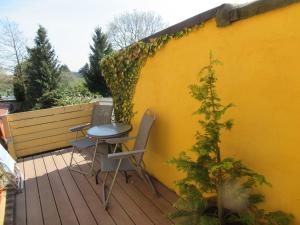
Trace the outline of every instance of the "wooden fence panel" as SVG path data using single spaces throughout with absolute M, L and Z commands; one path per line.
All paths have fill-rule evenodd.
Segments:
M 80 104 L 71 106 L 59 107 L 19 113 L 11 114 L 8 115 L 3 118 L 4 128 L 6 135 L 9 153 L 15 158 L 34 154 L 50 150 L 69 146 L 69 142 L 75 138 L 75 135 L 69 131 L 70 127 L 90 122 L 93 107 L 93 103 L 88 103 L 86 104 Z

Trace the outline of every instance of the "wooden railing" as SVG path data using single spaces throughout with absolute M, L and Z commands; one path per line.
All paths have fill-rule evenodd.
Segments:
M 74 139 L 74 135 L 69 130 L 70 127 L 80 124 L 90 122 L 91 115 L 92 113 L 93 103 L 89 103 L 85 104 L 81 104 L 69 106 L 52 108 L 26 112 L 10 114 L 2 118 L 4 125 L 4 130 L 7 141 L 8 150 L 11 155 L 15 158 L 34 154 L 50 150 L 69 146 L 69 142 Z

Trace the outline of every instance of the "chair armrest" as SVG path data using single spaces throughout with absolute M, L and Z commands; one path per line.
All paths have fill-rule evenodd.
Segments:
M 121 144 L 126 142 L 130 140 L 136 139 L 136 137 L 122 137 L 118 138 L 111 138 L 106 140 L 106 143 L 111 144 Z
M 135 151 L 123 152 L 116 153 L 110 154 L 108 154 L 108 158 L 111 159 L 120 159 L 129 158 L 129 157 L 134 155 L 138 155 L 145 152 L 147 150 L 133 150 Z
M 90 125 L 90 123 L 85 123 L 87 124 L 83 124 L 79 125 L 69 128 L 69 131 L 74 132 L 80 131 L 84 129 L 85 128 L 89 127 Z

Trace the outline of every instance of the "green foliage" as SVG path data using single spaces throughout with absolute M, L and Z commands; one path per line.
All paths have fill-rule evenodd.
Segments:
M 69 70 L 65 70 L 64 68 L 61 68 L 61 79 L 60 86 L 68 86 L 72 87 L 78 84 L 83 82 L 85 83 L 84 79 L 79 73 L 73 72 Z
M 216 85 L 217 80 L 214 67 L 220 64 L 211 54 L 209 64 L 201 69 L 199 76 L 199 84 L 195 84 L 190 86 L 191 95 L 200 102 L 200 108 L 194 113 L 201 116 L 199 122 L 202 132 L 196 132 L 196 142 L 191 150 L 191 156 L 184 152 L 180 154 L 178 158 L 174 158 L 169 162 L 175 165 L 178 170 L 185 172 L 185 177 L 175 183 L 179 190 L 180 197 L 175 204 L 177 211 L 169 216 L 176 221 L 176 224 L 205 225 L 213 224 L 220 225 L 224 225 L 230 222 L 242 222 L 247 225 L 288 225 L 292 220 L 293 216 L 279 211 L 273 212 L 267 212 L 258 208 L 256 205 L 264 201 L 264 196 L 254 191 L 255 187 L 266 184 L 270 185 L 263 176 L 246 167 L 241 161 L 231 158 L 222 158 L 220 146 L 222 130 L 230 130 L 233 124 L 233 120 L 224 120 L 222 116 L 234 105 L 230 104 L 223 104 L 220 98 L 217 94 Z M 210 209 L 214 207 L 216 210 L 212 213 Z M 231 214 L 226 213 L 229 209 Z
M 70 72 L 71 72 L 71 71 L 67 65 L 65 64 L 61 65 L 60 68 L 61 72 L 68 72 L 66 73 Z
M 203 24 L 201 24 L 192 28 L 184 29 L 183 31 L 170 35 L 164 35 L 157 38 L 150 39 L 148 42 L 138 42 L 118 51 L 104 57 L 101 62 L 102 73 L 112 94 L 114 106 L 115 118 L 117 122 L 130 123 L 134 114 L 132 101 L 139 76 L 141 68 L 142 68 L 148 57 L 152 56 L 160 49 L 172 39 L 177 39 L 182 37 L 190 32 L 203 26 Z
M 2 71 L 0 67 L 0 96 L 7 96 L 12 95 L 13 91 L 13 76 L 8 75 L 3 71 Z
M 21 63 L 16 65 L 14 69 L 13 86 L 13 92 L 16 99 L 18 101 L 22 102 L 26 100 L 26 78 L 25 71 L 27 66 L 27 62 L 25 61 Z
M 37 35 L 35 39 L 35 46 L 28 50 L 29 55 L 28 60 L 28 64 L 26 69 L 27 81 L 27 97 L 28 105 L 39 108 L 47 108 L 53 106 L 55 103 L 56 94 L 55 92 L 59 85 L 60 80 L 61 76 L 61 72 L 58 60 L 52 47 L 47 37 L 47 33 L 45 29 L 41 25 L 37 31 Z
M 0 191 L 6 188 L 6 187 L 9 183 L 9 181 L 7 177 L 4 169 L 2 164 L 0 164 Z
M 102 75 L 102 72 L 99 63 L 104 56 L 109 54 L 112 52 L 112 48 L 110 43 L 108 43 L 106 35 L 101 31 L 101 28 L 96 28 L 93 37 L 92 36 L 93 41 L 93 45 L 90 46 L 91 53 L 89 57 L 89 64 L 84 65 L 79 71 L 83 76 L 86 82 L 87 86 L 92 93 L 97 93 L 102 95 L 106 97 L 111 95 L 110 91 L 107 86 L 105 81 Z
M 113 53 L 104 58 L 101 62 L 101 68 L 102 68 L 104 77 L 108 86 L 111 91 L 114 105 L 115 119 L 118 122 L 130 123 L 131 119 L 133 116 L 133 106 L 131 102 L 133 97 L 134 91 L 138 78 L 139 71 L 141 66 L 145 59 L 145 43 L 140 42 L 129 47 Z
M 78 104 L 83 103 L 88 103 L 97 98 L 101 98 L 101 96 L 99 95 L 94 94 L 89 91 L 84 82 L 79 82 L 70 86 L 72 85 L 63 85 L 51 92 L 48 92 L 48 95 L 44 94 L 39 100 L 39 103 L 35 104 L 33 108 L 29 108 L 26 104 L 24 110 L 24 111 L 31 110 L 43 109 L 45 105 L 58 106 L 62 106 Z
M 92 101 L 92 100 L 96 98 L 100 98 L 101 96 L 91 93 L 87 88 L 84 82 L 79 82 L 72 86 L 62 86 L 58 91 L 56 102 L 56 105 L 61 106 L 77 104 L 82 103 L 88 103 Z
M 53 48 L 49 42 L 45 28 L 40 26 L 37 32 L 37 35 L 35 39 L 35 46 L 28 50 L 29 55 L 28 59 L 15 67 L 14 74 L 14 93 L 17 99 L 18 100 L 23 102 L 21 111 L 25 111 L 39 109 L 47 108 L 55 106 L 61 106 L 65 105 L 90 102 L 94 98 L 99 96 L 90 92 L 85 85 L 82 78 L 76 73 L 70 71 L 67 65 L 59 65 L 58 61 Z

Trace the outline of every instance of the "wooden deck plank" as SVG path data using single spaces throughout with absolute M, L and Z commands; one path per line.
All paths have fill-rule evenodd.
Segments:
M 34 155 L 33 160 L 35 167 L 36 174 L 38 187 L 39 189 L 40 199 L 42 210 L 45 225 L 57 225 L 61 224 L 60 218 L 57 209 L 56 205 L 52 191 L 48 177 L 47 173 L 42 156 L 35 156 Z
M 55 163 L 64 185 L 69 196 L 70 201 L 72 205 L 77 216 L 78 220 L 81 225 L 96 225 L 96 222 L 89 208 L 84 199 L 73 178 L 71 175 L 69 170 L 58 152 L 53 152 L 52 155 L 53 159 Z
M 102 203 L 87 180 L 86 181 L 85 175 L 82 174 L 74 171 L 71 171 L 71 175 L 72 175 L 80 190 L 84 198 L 88 205 L 96 220 L 98 225 L 115 225 L 114 221 L 113 220 L 103 206 Z M 69 163 L 70 159 L 71 156 L 69 151 L 66 151 L 62 150 L 60 152 L 65 164 Z M 77 166 L 74 167 L 78 170 L 80 170 L 81 169 Z
M 25 183 L 26 191 L 26 199 L 27 217 L 27 225 L 42 225 L 44 224 L 40 202 L 38 189 L 35 170 L 33 162 L 32 157 L 24 158 Z
M 24 186 L 24 190 L 21 192 L 16 194 L 16 209 L 15 220 L 17 225 L 26 225 L 26 198 L 25 194 L 26 190 L 25 189 L 25 184 Z M 19 167 L 21 172 L 23 175 L 24 177 L 24 168 L 23 159 L 19 159 L 17 164 L 18 164 Z
M 154 221 L 150 219 L 152 217 L 148 217 L 148 215 L 141 209 L 147 209 L 146 204 L 142 202 L 140 202 L 141 204 L 141 208 L 123 189 L 126 185 L 128 188 L 128 184 L 124 183 L 121 187 L 117 181 L 114 186 L 113 193 L 115 197 L 120 203 L 127 213 L 132 219 L 135 223 L 136 224 L 154 224 Z M 95 162 L 95 168 L 99 170 L 100 166 L 99 156 L 97 156 Z M 110 184 L 112 179 L 112 172 L 108 178 L 108 184 Z M 86 151 L 85 155 L 91 157 L 91 153 Z M 151 193 L 154 198 L 155 196 Z
M 149 218 L 124 191 L 118 184 L 117 182 L 116 182 L 113 188 L 113 193 L 115 197 L 116 198 L 117 198 L 119 202 L 126 211 L 127 213 L 131 218 L 134 222 L 135 224 L 140 225 L 138 224 L 148 225 L 152 225 L 154 224 Z M 112 177 L 108 175 L 107 182 L 110 185 L 112 181 Z M 110 206 L 113 207 L 113 205 Z
M 131 219 L 126 212 L 121 206 L 117 199 L 116 199 L 114 195 L 112 195 L 110 201 L 111 199 L 111 206 L 113 206 L 114 207 L 109 207 L 107 211 L 112 217 L 117 225 L 134 225 L 133 221 Z M 76 162 L 80 169 L 84 171 L 88 171 L 90 169 L 90 165 L 86 163 L 86 159 L 81 155 L 77 154 L 74 154 L 74 158 Z M 103 203 L 101 187 L 101 183 L 98 185 L 96 185 L 94 177 L 86 176 L 88 177 L 86 177 L 88 181 L 101 201 Z
M 165 215 L 148 199 L 135 187 L 135 182 L 129 179 L 128 185 L 125 181 L 124 177 L 120 175 L 118 175 L 117 180 L 117 182 L 122 188 L 130 197 L 144 212 L 154 223 L 154 224 L 161 225 L 169 225 L 173 223 L 168 219 L 166 215 Z
M 135 172 L 130 172 L 131 177 L 132 179 L 135 183 L 137 189 L 147 197 L 150 201 L 154 203 L 155 206 L 160 209 L 163 214 L 166 215 L 169 213 L 174 211 L 174 209 L 172 206 L 171 199 L 169 199 L 171 201 L 166 200 L 164 196 L 164 194 L 169 194 L 168 199 L 172 194 L 167 193 L 168 191 L 171 192 L 173 191 L 169 190 L 155 179 L 154 180 L 156 186 L 154 186 L 158 189 L 159 195 L 160 196 L 155 196 L 150 189 L 143 180 L 140 179 Z M 99 167 L 100 162 L 99 157 L 100 156 L 96 156 L 96 161 Z M 91 157 L 91 153 L 88 152 L 85 154 Z M 161 191 L 163 192 L 161 194 L 160 190 Z M 174 198 L 174 197 L 175 196 L 171 197 Z
M 159 197 L 154 195 L 151 190 L 135 173 L 131 173 L 130 184 L 126 183 L 124 177 L 120 174 L 117 178 L 110 201 L 109 209 L 104 211 L 101 184 L 95 185 L 95 177 L 88 176 L 69 170 L 68 165 L 70 158 L 70 148 L 53 152 L 26 158 L 18 163 L 21 170 L 24 166 L 25 180 L 25 192 L 17 197 L 16 215 L 17 225 L 50 225 L 54 224 L 71 225 L 169 225 L 174 223 L 166 217 L 168 213 L 174 210 L 170 203 L 175 199 L 174 193 L 156 181 L 155 182 L 157 188 L 161 194 Z M 83 154 L 75 154 L 75 167 L 85 171 L 89 170 L 91 165 L 90 163 L 91 155 L 89 151 L 83 151 Z M 98 158 L 95 164 L 95 169 L 100 168 L 100 163 Z M 112 173 L 107 180 L 110 184 L 112 177 Z
M 131 177 L 131 178 L 135 184 L 136 188 L 147 197 L 149 201 L 150 201 L 158 208 L 159 208 L 162 213 L 166 215 L 169 213 L 174 211 L 174 209 L 170 203 L 166 200 L 163 197 L 161 193 L 159 193 L 159 196 L 154 196 L 150 189 L 149 188 L 144 181 L 142 181 L 135 173 L 130 173 Z
M 153 179 L 154 184 L 156 187 L 158 191 L 161 195 L 164 198 L 169 202 L 172 204 L 174 204 L 178 198 L 177 194 L 173 191 L 172 191 L 166 187 L 166 186 L 161 183 L 156 179 Z
M 78 221 L 77 220 L 76 215 L 70 202 L 69 198 L 65 189 L 62 182 L 56 167 L 53 160 L 52 155 L 49 153 L 45 154 L 43 154 L 43 157 L 45 165 L 54 196 L 59 214 L 60 216 L 62 225 L 79 225 Z

